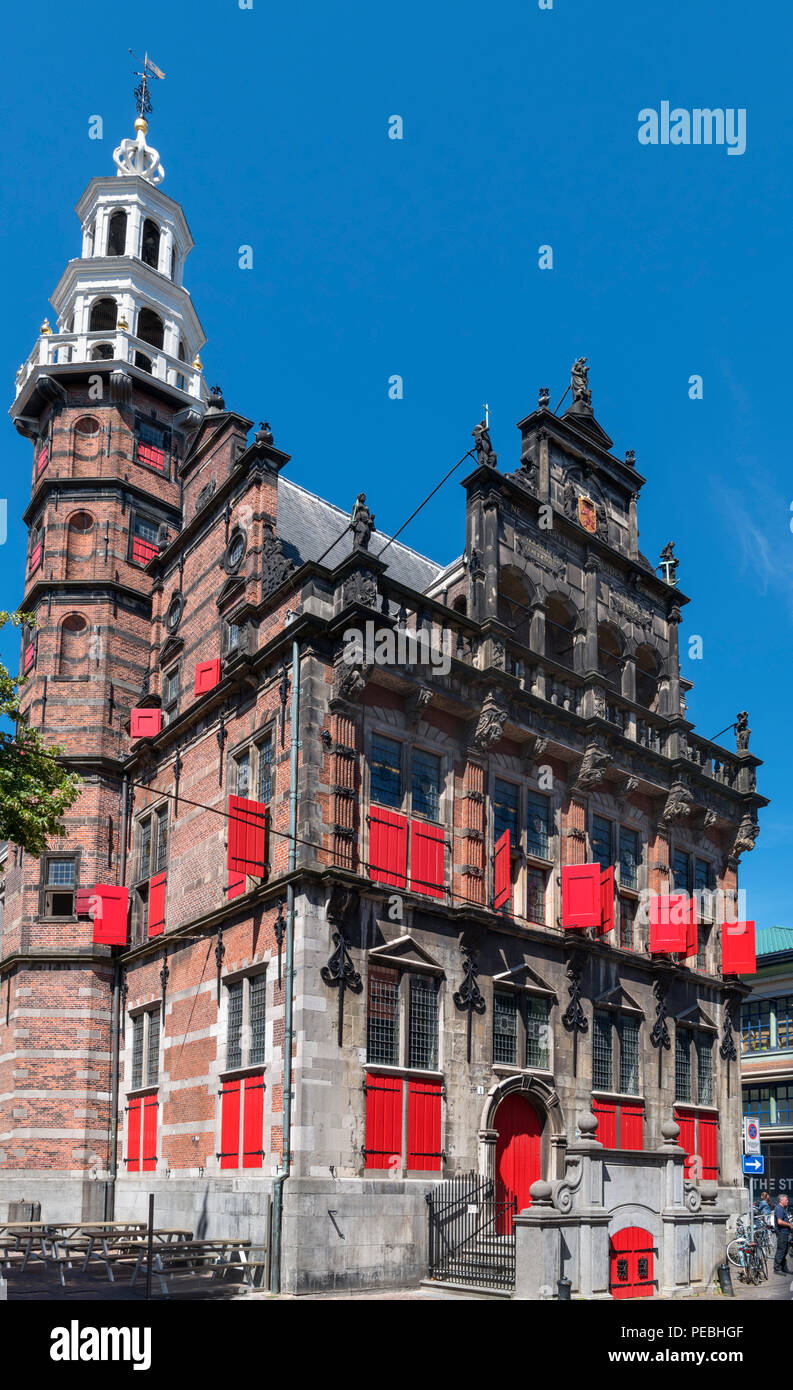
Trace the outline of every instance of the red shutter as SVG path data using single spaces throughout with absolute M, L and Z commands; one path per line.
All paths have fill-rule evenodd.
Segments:
M 227 893 L 228 899 L 230 900 L 246 893 L 246 875 L 242 874 L 231 874 L 230 872 Z
M 756 973 L 755 934 L 755 921 L 723 922 L 722 927 L 722 974 L 733 974 L 752 975 Z
M 601 921 L 598 934 L 604 935 L 613 930 L 615 924 L 614 915 L 614 870 L 612 865 L 601 872 L 600 883 Z
M 160 471 L 164 471 L 165 459 L 165 454 L 163 450 L 139 441 L 138 444 L 138 461 L 143 464 L 155 468 Z
M 224 1081 L 221 1088 L 221 1119 L 220 1168 L 239 1168 L 240 1131 L 240 1093 L 241 1083 L 239 1079 Z
M 410 1079 L 408 1083 L 408 1119 L 407 1166 L 409 1170 L 428 1171 L 441 1171 L 441 1116 L 442 1084 L 440 1080 L 424 1080 Z
M 77 890 L 75 894 L 75 916 L 90 917 L 92 913 L 93 900 L 94 894 L 94 887 Z
M 48 458 L 48 445 L 45 445 L 39 452 L 36 462 L 36 477 L 38 478 L 47 466 Z
M 643 1149 L 643 1121 L 644 1115 L 643 1106 L 623 1104 L 619 1107 L 620 1121 L 620 1149 Z
M 42 544 L 41 540 L 38 540 L 31 553 L 30 560 L 30 572 L 32 573 L 38 567 L 41 562 L 42 554 Z
M 130 735 L 133 740 L 146 737 L 153 737 L 160 733 L 162 726 L 162 710 L 154 708 L 139 708 L 131 710 L 131 722 Z
M 127 1148 L 127 1172 L 140 1172 L 141 1132 L 141 1098 L 137 1097 L 129 1100 L 128 1107 Z
M 235 875 L 250 875 L 264 879 L 267 869 L 266 851 L 268 807 L 264 804 L 236 796 L 229 796 L 228 851 L 227 863 L 230 879 Z
M 565 929 L 585 929 L 589 927 L 600 927 L 602 917 L 601 896 L 601 870 L 599 864 L 566 866 L 562 868 L 562 924 Z
M 369 876 L 376 882 L 404 889 L 406 885 L 407 847 L 407 817 L 388 809 L 372 807 L 369 817 Z
M 445 832 L 442 826 L 420 821 L 414 819 L 411 823 L 410 858 L 410 887 L 412 891 L 440 898 L 444 898 L 445 880 Z
M 512 888 L 511 881 L 511 841 L 509 829 L 506 829 L 496 842 L 494 856 L 494 885 L 495 889 L 494 906 L 496 910 L 500 909 L 504 904 L 510 901 Z
M 23 673 L 27 673 L 33 666 L 35 658 L 35 643 L 29 643 L 25 649 L 23 663 Z
M 689 916 L 689 902 L 686 894 L 652 895 L 650 901 L 650 952 L 655 954 L 662 953 L 682 953 L 686 952 Z
M 156 1152 L 157 1148 L 157 1121 L 158 1099 L 156 1095 L 144 1096 L 142 1101 L 143 1113 L 143 1127 L 142 1162 L 141 1166 L 143 1171 L 155 1171 L 157 1162 Z
M 221 676 L 221 662 L 218 658 L 214 660 L 197 664 L 195 670 L 194 695 L 199 696 L 207 692 L 219 683 Z
M 97 884 L 94 889 L 96 899 L 93 916 L 93 944 L 125 945 L 127 940 L 128 891 L 126 887 Z
M 165 923 L 166 872 L 162 872 L 150 879 L 149 892 L 148 939 L 163 934 Z
M 146 541 L 139 537 L 133 537 L 131 556 L 132 561 L 144 565 L 148 563 L 153 557 L 159 553 L 159 547 L 155 544 Z
M 607 1148 L 613 1149 L 617 1148 L 617 1123 L 616 1118 L 617 1110 L 616 1103 L 593 1098 L 592 1109 L 598 1120 L 598 1125 L 595 1138 Z
M 685 958 L 687 959 L 698 954 L 698 949 L 697 899 L 692 895 L 689 902 L 689 912 L 686 927 L 686 939 Z
M 243 1158 L 242 1167 L 247 1168 L 261 1168 L 263 1164 L 263 1144 L 264 1082 L 262 1073 L 244 1077 L 243 1146 Z
M 687 1179 L 692 1177 L 693 1157 L 696 1153 L 696 1144 L 695 1131 L 696 1119 L 694 1111 L 683 1108 L 674 1108 L 674 1119 L 680 1127 L 680 1133 L 677 1144 L 684 1149 L 687 1157 L 684 1166 L 684 1174 Z
M 700 1114 L 698 1122 L 699 1132 L 699 1140 L 698 1151 L 701 1163 L 701 1176 L 704 1181 L 716 1182 L 718 1178 L 718 1121 L 716 1116 L 704 1115 Z
M 388 1169 L 401 1164 L 402 1137 L 402 1080 L 398 1077 L 371 1074 L 367 1076 L 366 1093 L 365 1165 L 367 1169 Z

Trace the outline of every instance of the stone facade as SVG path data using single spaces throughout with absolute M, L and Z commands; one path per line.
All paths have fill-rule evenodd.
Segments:
M 757 835 L 756 757 L 700 740 L 685 716 L 677 634 L 686 595 L 660 577 L 637 548 L 636 500 L 643 480 L 579 400 L 560 418 L 543 405 L 521 421 L 519 466 L 510 474 L 482 461 L 468 476 L 465 554 L 446 568 L 379 535 L 351 537 L 347 514 L 293 484 L 270 431 L 227 409 L 219 390 L 186 409 L 182 387 L 125 359 L 59 365 L 51 348 L 21 386 L 16 424 L 50 455 L 36 474 L 27 520 L 43 547 L 28 575 L 24 607 L 37 615 L 37 638 L 22 707 L 87 778 L 64 838 L 40 864 L 10 850 L 1 964 L 7 1006 L 0 1018 L 0 1191 L 43 1200 L 47 1215 L 140 1217 L 146 1192 L 156 1192 L 158 1220 L 212 1235 L 234 1231 L 267 1240 L 271 1198 L 284 1171 L 282 1288 L 296 1290 L 406 1283 L 426 1272 L 426 1190 L 457 1172 L 505 1177 L 501 1105 L 518 1096 L 537 1124 L 533 1177 L 558 1186 L 580 1160 L 580 1116 L 641 1112 L 635 1153 L 616 1127 L 608 1161 L 660 1221 L 708 1203 L 715 1230 L 738 1199 L 740 1083 L 723 1051 L 737 988 L 722 979 L 718 919 L 701 923 L 698 960 L 648 954 L 648 895 L 706 885 L 734 895 L 739 858 Z M 125 883 L 131 896 L 128 947 L 94 946 L 90 921 L 48 895 L 56 856 L 72 860 L 75 888 Z M 607 934 L 562 929 L 561 870 L 599 858 L 616 866 L 615 925 Z M 267 871 L 241 877 L 229 863 L 230 795 L 269 807 Z M 395 643 L 396 658 L 349 661 L 349 634 L 371 625 Z M 682 1106 L 693 1115 L 685 1190 L 682 1147 L 660 1160 L 665 1128 Z M 496 912 L 494 850 L 505 823 L 512 826 L 506 903 Z M 130 738 L 131 708 L 162 709 L 163 729 L 148 739 Z M 377 1149 L 375 1082 L 395 1100 L 395 1127 Z M 145 508 L 158 540 L 133 558 L 136 510 Z M 152 882 L 165 874 L 164 932 L 151 931 Z M 286 1154 L 283 1078 L 285 1048 L 292 1056 L 291 1138 Z M 294 939 L 292 1031 L 286 1038 L 287 931 Z M 424 663 L 398 655 L 406 633 L 426 640 Z M 218 661 L 217 681 L 196 696 L 195 668 Z M 166 444 L 163 465 L 145 448 L 151 418 Z M 702 1237 L 699 1282 L 709 1280 L 716 1245 Z M 429 1098 L 425 1148 L 416 1140 L 419 1094 Z M 605 1245 L 589 1291 L 609 1292 Z M 719 1125 L 718 1156 L 702 1154 L 704 1128 Z M 674 1170 L 669 1191 L 641 1174 Z M 532 1206 L 517 1242 L 540 1220 Z M 290 808 L 297 817 L 291 867 Z M 298 775 L 289 787 L 293 738 Z

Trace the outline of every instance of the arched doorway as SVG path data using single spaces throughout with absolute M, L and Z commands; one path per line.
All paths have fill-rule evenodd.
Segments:
M 612 1235 L 610 1245 L 610 1291 L 614 1299 L 652 1297 L 655 1291 L 654 1270 L 654 1257 L 656 1250 L 651 1232 L 639 1227 L 626 1227 Z
M 506 1096 L 497 1108 L 494 1125 L 498 1133 L 496 1148 L 496 1176 L 517 1199 L 517 1210 L 521 1211 L 530 1205 L 530 1186 L 541 1177 L 541 1137 L 542 1125 L 536 1110 L 529 1100 L 516 1092 Z

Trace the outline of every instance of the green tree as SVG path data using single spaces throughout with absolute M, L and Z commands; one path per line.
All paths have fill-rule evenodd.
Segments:
M 21 688 L 27 683 L 24 676 L 12 677 L 0 661 L 0 718 L 5 726 L 11 720 L 16 730 L 0 727 L 0 838 L 10 840 L 32 855 L 39 857 L 46 848 L 49 837 L 66 835 L 62 817 L 79 797 L 83 783 L 78 774 L 67 772 L 56 760 L 64 749 L 45 743 L 39 731 L 18 720 Z M 30 614 L 0 612 L 0 630 L 9 622 L 17 627 L 25 623 L 32 627 L 34 620 Z

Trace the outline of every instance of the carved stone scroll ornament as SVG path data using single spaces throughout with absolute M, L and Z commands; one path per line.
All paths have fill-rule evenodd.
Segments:
M 471 1049 L 472 1017 L 474 1013 L 481 1014 L 485 1012 L 486 1004 L 477 983 L 478 967 L 478 950 L 461 944 L 463 979 L 459 989 L 454 992 L 453 1001 L 459 1010 L 467 1012 L 467 1061 L 471 1062 Z
M 349 943 L 345 928 L 358 904 L 358 893 L 344 885 L 334 883 L 327 909 L 327 916 L 335 926 L 332 936 L 334 949 L 327 963 L 320 971 L 321 980 L 328 986 L 339 988 L 338 1033 L 338 1045 L 342 1046 L 343 1034 L 344 995 L 347 988 L 353 993 L 360 993 L 363 987 L 361 977 L 355 968 L 349 952 Z
M 408 725 L 412 730 L 416 730 L 423 711 L 431 704 L 433 697 L 433 691 L 427 687 L 420 687 L 407 696 L 405 702 L 405 714 Z
M 694 798 L 691 792 L 685 787 L 683 783 L 678 781 L 674 783 L 669 792 L 661 817 L 663 824 L 668 825 L 679 822 L 690 817 Z
M 743 853 L 752 851 L 759 833 L 759 826 L 748 811 L 743 817 L 738 828 L 731 852 L 730 857 L 735 860 Z
M 481 713 L 474 728 L 470 741 L 472 747 L 482 752 L 486 751 L 502 737 L 508 712 L 497 692 L 491 691 L 486 695 Z
M 606 772 L 612 761 L 612 754 L 608 749 L 593 741 L 586 748 L 579 770 L 575 785 L 575 790 L 588 791 L 604 782 L 606 777 Z
M 352 703 L 357 701 L 362 694 L 374 669 L 372 665 L 352 664 L 345 661 L 342 654 L 338 654 L 334 668 L 333 685 L 333 699 L 343 700 Z
M 582 982 L 584 970 L 584 960 L 582 954 L 577 952 L 572 955 L 567 965 L 566 974 L 570 982 L 568 987 L 569 1001 L 562 1018 L 563 1026 L 573 1034 L 573 1076 L 577 1076 L 578 1035 L 588 1031 L 588 1022 L 582 1001 Z
M 343 589 L 343 601 L 345 606 L 356 603 L 372 608 L 377 608 L 378 591 L 376 578 L 371 574 L 361 571 L 357 571 L 345 581 Z

